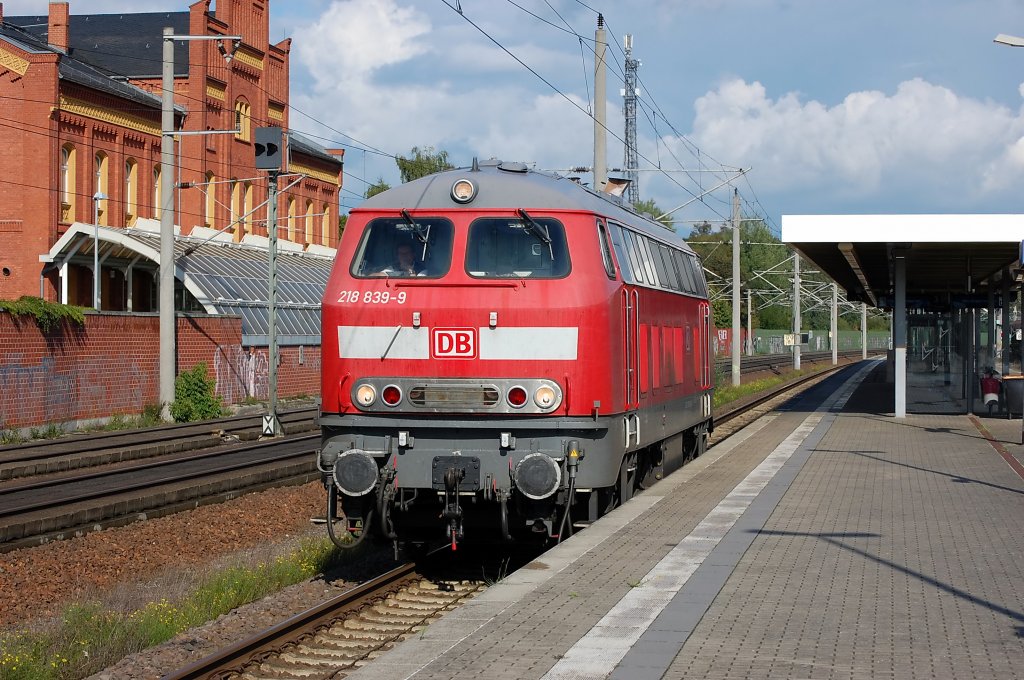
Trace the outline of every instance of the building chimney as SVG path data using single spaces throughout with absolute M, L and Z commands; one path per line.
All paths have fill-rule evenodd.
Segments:
M 49 2 L 49 9 L 48 32 L 48 43 L 52 46 L 61 50 L 67 53 L 69 46 L 69 2 Z

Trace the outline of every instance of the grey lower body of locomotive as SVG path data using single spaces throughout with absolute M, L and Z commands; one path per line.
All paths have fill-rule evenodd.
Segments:
M 346 516 L 376 504 L 382 511 L 380 493 L 387 491 L 389 505 L 404 504 L 404 496 L 395 496 L 395 489 L 419 490 L 418 504 L 450 503 L 452 494 L 465 506 L 481 501 L 496 501 L 504 505 L 512 500 L 513 516 L 531 523 L 542 516 L 550 534 L 552 508 L 567 503 L 575 494 L 624 486 L 629 474 L 648 474 L 657 478 L 672 471 L 704 449 L 704 438 L 710 430 L 709 399 L 699 394 L 661 405 L 620 414 L 573 418 L 561 416 L 512 418 L 499 417 L 443 418 L 413 415 L 321 414 L 322 440 L 318 463 L 329 491 L 339 494 Z M 597 493 L 591 493 L 589 520 L 598 510 Z M 472 523 L 474 518 L 469 510 L 459 512 L 459 534 L 463 518 Z M 480 508 L 479 514 L 496 516 Z

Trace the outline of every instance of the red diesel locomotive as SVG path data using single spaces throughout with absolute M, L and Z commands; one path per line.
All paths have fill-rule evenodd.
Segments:
M 676 234 L 624 207 L 620 199 L 592 191 L 571 180 L 492 160 L 418 179 L 372 197 L 350 215 L 322 304 L 322 443 L 318 461 L 328 493 L 328 529 L 336 543 L 348 548 L 372 533 L 399 542 L 471 539 L 565 538 L 575 523 L 590 522 L 702 451 L 712 426 L 713 365 L 710 311 L 702 268 L 694 252 Z

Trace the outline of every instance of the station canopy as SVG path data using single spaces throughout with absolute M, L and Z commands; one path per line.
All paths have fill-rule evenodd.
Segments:
M 237 315 L 242 318 L 243 344 L 266 345 L 269 326 L 269 240 L 264 237 L 247 235 L 241 243 L 235 243 L 230 236 L 204 228 L 195 228 L 189 236 L 175 235 L 174 252 L 176 278 L 207 314 Z M 333 263 L 335 250 L 315 245 L 303 250 L 301 245 L 279 239 L 276 260 L 276 311 L 278 342 L 283 345 L 320 344 L 320 319 L 321 301 Z M 160 257 L 159 222 L 139 218 L 137 227 L 125 229 L 74 223 L 42 259 L 58 264 L 69 262 L 92 267 L 94 240 L 98 237 L 101 266 L 126 269 L 130 266 L 158 272 Z
M 957 306 L 985 306 L 975 298 L 986 294 L 990 288 L 1000 290 L 1004 273 L 1014 280 L 1019 273 L 1021 244 L 1024 237 L 1024 215 L 996 214 L 893 214 L 889 215 L 783 215 L 782 220 L 782 239 L 847 291 L 848 299 L 887 309 L 893 306 L 895 257 L 905 258 L 907 306 L 939 311 Z

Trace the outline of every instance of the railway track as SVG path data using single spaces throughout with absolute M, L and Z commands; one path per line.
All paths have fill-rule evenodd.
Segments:
M 163 677 L 162 680 L 234 679 L 249 680 L 280 680 L 292 678 L 337 679 L 371 660 L 472 595 L 487 587 L 479 580 L 428 582 L 416 576 L 416 564 L 409 563 L 277 625 Z M 716 438 L 719 442 L 744 426 L 738 420 L 744 415 L 790 397 L 793 392 L 815 385 L 845 366 L 841 365 L 795 379 L 725 410 L 717 422 L 730 425 Z
M 314 452 L 319 443 L 319 433 L 314 433 L 250 444 L 222 446 L 196 453 L 178 454 L 161 459 L 116 466 L 86 474 L 71 472 L 23 482 L 10 482 L 0 485 L 0 551 L 7 551 L 81 534 L 89 531 L 193 508 L 201 504 L 222 501 L 250 491 L 309 481 L 317 477 Z
M 165 676 L 162 680 L 190 680 L 202 678 L 240 678 L 246 680 L 281 680 L 285 678 L 343 678 L 347 671 L 354 670 L 408 636 L 415 634 L 448 611 L 485 588 L 486 584 L 481 579 L 429 579 L 420 573 L 416 564 L 409 562 L 262 632 Z
M 174 423 L 146 429 L 68 435 L 57 439 L 35 440 L 21 444 L 0 447 L 0 482 L 7 480 L 112 464 L 219 446 L 230 441 L 255 441 L 261 436 L 262 414 L 237 416 L 195 423 Z M 316 407 L 306 407 L 280 412 L 279 421 L 286 434 L 315 429 Z

